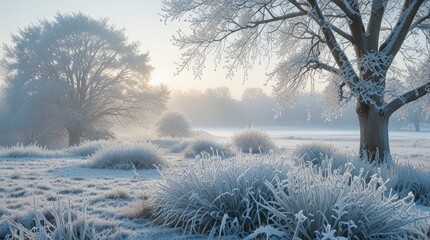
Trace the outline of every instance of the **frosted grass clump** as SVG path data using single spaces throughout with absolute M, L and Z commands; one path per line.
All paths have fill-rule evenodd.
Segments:
M 263 198 L 268 200 L 272 200 L 272 194 L 265 182 L 273 182 L 276 177 L 284 178 L 288 168 L 280 161 L 276 161 L 270 156 L 259 156 L 239 155 L 235 158 L 220 161 L 207 158 L 181 169 L 173 168 L 163 169 L 161 172 L 163 180 L 160 184 L 153 201 L 153 212 L 156 217 L 156 221 L 168 226 L 182 228 L 185 233 L 193 233 L 206 234 L 211 237 L 235 235 L 242 238 L 259 227 L 268 224 L 267 211 L 258 204 L 259 199 Z
M 397 193 L 400 197 L 404 197 L 411 191 L 415 196 L 415 203 L 429 207 L 430 207 L 430 172 L 424 170 L 418 166 L 411 165 L 411 164 L 402 163 L 396 165 L 394 169 L 390 173 L 390 178 L 393 180 L 389 184 Z
M 338 152 L 334 145 L 321 142 L 308 142 L 310 143 L 305 143 L 297 145 L 291 152 L 292 159 L 298 162 L 311 163 L 312 165 L 321 166 L 323 160 L 327 158 L 333 158 L 333 155 Z M 340 155 L 336 157 L 341 157 Z
M 0 147 L 0 158 L 53 158 L 58 157 L 61 155 L 56 151 L 50 150 L 44 147 L 39 146 L 35 143 L 28 145 L 24 145 L 20 143 L 17 144 L 9 147 Z
M 151 144 L 152 143 L 165 150 L 168 152 L 175 153 L 179 153 L 184 151 L 184 149 L 188 146 L 189 142 L 188 140 L 173 139 L 164 138 L 162 139 L 151 140 Z
M 82 213 L 77 214 L 71 210 L 70 201 L 66 208 L 59 202 L 56 203 L 50 211 L 45 213 L 34 207 L 32 217 L 32 226 L 25 226 L 7 216 L 3 216 L 9 226 L 9 232 L 4 239 L 30 240 L 41 240 L 39 239 L 54 240 L 58 239 L 73 240 L 112 239 L 113 235 L 113 229 L 105 229 L 101 231 L 96 231 L 86 213 L 86 205 Z
M 245 153 L 260 154 L 264 153 L 267 154 L 271 150 L 275 149 L 276 147 L 273 141 L 269 135 L 265 132 L 257 128 L 251 127 L 233 135 L 232 142 L 235 147 L 241 151 Z
M 96 152 L 101 149 L 105 146 L 112 144 L 116 144 L 115 143 L 107 140 L 99 140 L 95 141 L 85 141 L 81 143 L 81 144 L 77 146 L 73 146 L 62 150 L 67 154 L 65 155 L 74 156 L 79 156 L 84 157 L 92 155 Z
M 290 170 L 286 179 L 277 179 L 275 183 L 271 182 L 265 182 L 274 195 L 274 200 L 266 200 L 262 203 L 269 213 L 270 224 L 273 228 L 284 231 L 284 238 L 289 239 L 404 239 L 415 235 L 417 239 L 426 239 L 411 226 L 424 218 L 412 211 L 414 204 L 414 196 L 410 194 L 403 198 L 389 192 L 387 194 L 387 182 L 377 174 L 372 175 L 369 182 L 364 176 L 364 170 L 357 176 L 353 176 L 350 172 L 352 165 L 342 174 L 335 170 L 316 170 L 310 165 L 294 167 Z
M 90 164 L 91 167 L 96 168 L 106 168 L 126 170 L 130 170 L 134 168 L 139 169 L 143 169 L 156 168 L 154 167 L 165 165 L 165 160 L 163 156 L 163 151 L 153 144 L 148 142 L 147 143 L 137 142 L 127 142 L 123 143 L 113 144 L 104 147 L 92 156 L 92 161 Z
M 205 137 L 199 137 L 191 141 L 184 151 L 184 156 L 187 158 L 201 158 L 203 155 L 216 156 L 223 158 L 227 158 L 231 156 L 232 156 L 232 152 L 227 148 L 215 140 L 211 138 Z

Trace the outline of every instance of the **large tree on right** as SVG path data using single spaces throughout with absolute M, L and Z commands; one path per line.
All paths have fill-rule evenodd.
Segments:
M 234 0 L 230 1 L 208 0 L 163 0 L 163 7 L 165 20 L 185 20 L 190 23 L 191 31 L 179 31 L 174 38 L 174 43 L 183 50 L 181 70 L 191 66 L 197 77 L 201 76 L 207 57 L 214 58 L 216 63 L 224 63 L 231 77 L 241 68 L 245 73 L 264 58 L 269 58 L 271 63 L 277 63 L 269 73 L 270 78 L 275 81 L 274 93 L 281 109 L 291 104 L 297 94 L 311 82 L 312 86 L 318 80 L 328 81 L 326 96 L 327 102 L 333 107 L 325 113 L 337 113 L 338 105 L 330 104 L 335 100 L 343 105 L 355 99 L 360 128 L 360 154 L 369 161 L 387 161 L 391 160 L 389 147 L 388 126 L 390 116 L 404 105 L 429 94 L 430 84 L 428 69 L 428 53 L 430 18 L 430 0 L 407 0 L 401 1 L 373 0 Z M 412 73 L 412 78 L 405 75 L 411 67 L 424 69 L 421 74 Z

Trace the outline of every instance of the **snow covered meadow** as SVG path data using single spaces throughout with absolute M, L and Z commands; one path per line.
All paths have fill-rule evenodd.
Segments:
M 218 237 L 230 239 L 267 239 L 281 239 L 297 237 L 303 239 L 338 239 L 339 235 L 346 238 L 397 239 L 427 239 L 430 233 L 428 218 L 430 202 L 430 134 L 423 132 L 391 132 L 391 145 L 393 154 L 397 160 L 397 167 L 389 170 L 384 167 L 372 168 L 353 159 L 358 147 L 358 131 L 322 131 L 271 129 L 267 130 L 276 146 L 275 150 L 260 154 L 241 153 L 230 146 L 234 129 L 207 129 L 206 138 L 224 148 L 222 152 L 206 148 L 209 154 L 186 158 L 186 152 L 199 151 L 211 143 L 195 144 L 192 139 L 175 140 L 165 139 L 121 143 L 113 141 L 87 142 L 78 147 L 52 151 L 35 146 L 4 148 L 0 149 L 0 239 L 6 238 L 11 232 L 15 234 L 13 239 L 48 239 L 41 236 L 63 235 L 64 239 L 80 238 L 113 239 L 203 239 Z M 338 149 L 332 160 L 326 157 L 314 166 L 301 166 L 297 157 L 297 146 L 314 142 L 327 146 L 331 144 Z M 138 165 L 142 159 L 151 159 L 151 165 Z M 417 205 L 413 204 L 409 191 L 415 191 Z M 297 188 L 294 194 L 285 190 Z M 360 173 L 360 167 L 370 174 Z M 112 165 L 99 164 L 104 160 Z M 392 196 L 399 193 L 400 200 Z M 396 178 L 386 183 L 386 178 Z M 225 151 L 232 151 L 227 157 Z M 391 193 L 386 188 L 394 188 Z

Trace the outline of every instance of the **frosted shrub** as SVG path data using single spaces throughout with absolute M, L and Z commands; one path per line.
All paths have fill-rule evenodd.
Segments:
M 388 184 L 396 191 L 398 195 L 402 197 L 406 196 L 411 191 L 415 196 L 415 202 L 418 204 L 430 207 L 430 172 L 422 170 L 423 168 L 409 164 L 402 163 L 397 165 L 390 173 L 390 177 L 393 181 Z
M 301 166 L 290 169 L 287 179 L 278 179 L 275 183 L 271 182 L 266 183 L 274 195 L 274 201 L 264 201 L 262 205 L 269 211 L 270 225 L 276 229 L 281 229 L 284 233 L 284 238 L 291 239 L 297 238 L 304 239 L 329 239 L 324 237 L 330 236 L 334 239 L 403 239 L 408 235 L 419 234 L 410 226 L 423 218 L 410 211 L 414 204 L 412 193 L 402 199 L 386 191 L 386 181 L 376 174 L 371 176 L 370 181 L 365 180 L 363 171 L 357 176 L 352 176 L 350 168 L 341 174 L 336 170 L 316 170 L 311 166 Z
M 218 156 L 222 158 L 226 158 L 231 156 L 232 154 L 230 150 L 211 138 L 205 137 L 199 137 L 201 138 L 197 138 L 190 142 L 190 144 L 185 148 L 184 152 L 184 156 L 188 158 L 201 157 L 208 154 L 210 156 Z
M 321 166 L 323 160 L 327 158 L 333 158 L 333 156 L 338 150 L 331 144 L 320 142 L 308 142 L 310 143 L 305 143 L 297 145 L 292 151 L 291 155 L 294 160 L 306 163 L 311 163 L 314 165 Z M 341 157 L 339 154 L 337 157 Z
M 269 153 L 270 150 L 275 149 L 275 145 L 273 141 L 269 135 L 265 132 L 259 129 L 255 128 L 248 128 L 234 135 L 232 141 L 234 146 L 240 150 L 245 153 L 251 152 L 252 154 Z
M 157 166 L 161 166 L 165 164 L 165 161 L 163 157 L 163 151 L 158 148 L 158 147 L 151 143 L 131 142 L 112 144 L 104 147 L 92 156 L 92 161 L 90 164 L 91 167 L 98 168 L 109 168 L 116 169 L 129 170 L 134 168 L 139 169 L 143 169 L 154 168 Z
M 153 205 L 154 213 L 157 221 L 169 226 L 182 228 L 184 232 L 193 233 L 209 234 L 209 236 L 228 235 L 246 236 L 250 232 L 263 225 L 267 225 L 267 211 L 256 204 L 260 198 L 272 199 L 272 193 L 264 183 L 265 181 L 272 182 L 278 175 L 283 177 L 287 170 L 282 163 L 276 163 L 273 159 L 261 157 L 254 157 L 241 155 L 234 159 L 216 161 L 209 159 L 204 159 L 193 165 L 189 165 L 183 169 L 170 168 L 161 170 L 163 179 L 154 198 Z
M 183 113 L 177 112 L 169 112 L 165 114 L 161 117 L 161 118 L 157 123 L 157 132 L 159 136 L 166 137 L 178 138 L 187 137 L 191 135 L 191 125 L 190 121 Z
M 56 151 L 49 150 L 44 147 L 40 147 L 36 143 L 29 145 L 17 144 L 13 146 L 9 147 L 0 147 L 0 158 L 49 158 L 58 157 L 59 155 L 60 154 Z
M 72 240 L 81 240 L 104 239 L 112 239 L 112 229 L 107 229 L 97 232 L 93 227 L 86 214 L 86 207 L 84 207 L 83 213 L 76 214 L 71 211 L 70 202 L 67 207 L 62 206 L 58 201 L 52 210 L 46 213 L 34 208 L 33 213 L 33 218 L 32 220 L 33 226 L 29 227 L 26 227 L 20 223 L 4 215 L 4 217 L 9 226 L 10 231 L 6 238 L 6 239 L 29 240 L 38 240 L 42 239 L 51 240 L 61 239 Z
M 95 141 L 85 141 L 81 143 L 81 144 L 77 146 L 73 146 L 63 150 L 67 155 L 74 156 L 81 156 L 83 157 L 92 155 L 106 145 L 113 144 L 115 144 L 111 142 L 106 140 L 99 140 Z
M 158 139 L 154 140 L 151 140 L 151 144 L 152 143 L 165 150 L 172 153 L 179 153 L 183 151 L 187 147 L 189 143 L 187 140 L 171 139 Z

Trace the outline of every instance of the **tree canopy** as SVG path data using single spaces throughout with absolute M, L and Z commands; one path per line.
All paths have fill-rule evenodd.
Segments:
M 109 127 L 114 123 L 128 123 L 130 120 L 141 125 L 149 114 L 162 111 L 167 101 L 168 91 L 164 86 L 153 87 L 148 84 L 152 68 L 149 64 L 149 53 L 140 53 L 138 42 L 129 42 L 123 30 L 109 24 L 107 19 L 97 20 L 83 14 L 77 14 L 57 14 L 52 21 L 44 20 L 20 30 L 11 36 L 12 44 L 4 47 L 5 55 L 3 61 L 6 72 L 5 100 L 7 104 L 4 116 L 10 132 L 19 134 L 18 141 L 35 141 L 49 134 L 58 134 L 67 131 L 70 145 L 79 144 L 80 137 L 97 138 L 109 135 Z
M 360 151 L 373 160 L 376 155 L 383 160 L 390 155 L 388 139 L 388 119 L 397 110 L 404 105 L 426 95 L 430 90 L 430 81 L 428 75 L 407 77 L 406 71 L 412 66 L 427 65 L 430 19 L 430 1 L 426 0 L 389 1 L 385 0 L 248 0 L 228 1 L 206 0 L 163 0 L 163 12 L 166 20 L 184 20 L 190 23 L 191 31 L 179 31 L 173 38 L 176 45 L 183 50 L 181 70 L 191 66 L 197 78 L 201 76 L 202 70 L 208 57 L 215 58 L 218 63 L 224 62 L 231 78 L 239 69 L 246 73 L 265 58 L 275 63 L 269 73 L 269 78 L 274 84 L 273 90 L 280 110 L 291 104 L 297 95 L 309 85 L 313 86 L 316 81 L 327 81 L 326 96 L 326 103 L 340 102 L 343 106 L 355 99 L 360 128 Z M 325 114 L 339 114 L 338 110 L 328 109 Z M 332 108 L 340 108 L 335 104 L 328 104 Z

